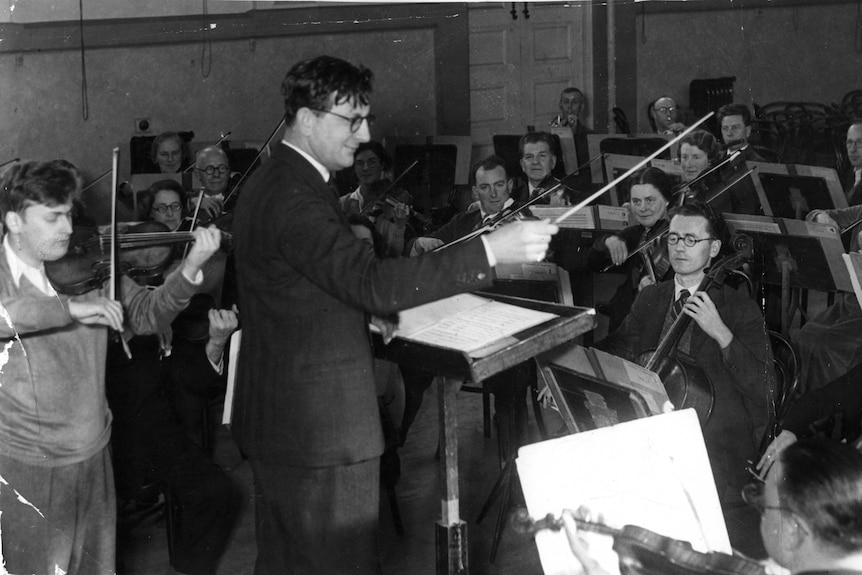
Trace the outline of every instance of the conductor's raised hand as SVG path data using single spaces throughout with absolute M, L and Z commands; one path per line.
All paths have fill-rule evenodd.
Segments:
M 559 227 L 546 220 L 536 221 L 518 220 L 502 227 L 484 237 L 489 248 L 493 253 L 497 263 L 508 264 L 539 262 L 545 258 L 551 237 L 558 232 Z
M 75 297 L 69 299 L 68 304 L 68 309 L 72 318 L 78 322 L 84 324 L 94 324 L 107 326 L 115 330 L 121 330 L 123 325 L 123 309 L 120 302 L 104 297 L 100 297 L 95 300 L 83 301 Z
M 194 230 L 194 242 L 183 265 L 183 273 L 189 278 L 194 278 L 209 258 L 219 249 L 221 241 L 221 233 L 219 229 L 214 226 L 208 228 L 200 227 Z

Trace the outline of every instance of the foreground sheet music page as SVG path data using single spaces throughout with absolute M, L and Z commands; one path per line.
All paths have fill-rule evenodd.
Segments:
M 649 417 L 521 447 L 517 465 L 529 513 L 536 519 L 551 513 L 558 518 L 563 509 L 585 506 L 595 515 L 600 513 L 610 527 L 621 528 L 625 525 L 636 525 L 666 536 L 690 542 L 695 550 L 732 552 L 697 416 L 692 409 Z M 583 572 L 570 550 L 564 532 L 540 531 L 535 538 L 544 572 L 548 575 L 578 574 Z M 610 536 L 581 532 L 595 558 L 609 574 L 619 574 L 618 558 L 612 548 L 613 541 Z
M 542 312 L 500 302 L 470 294 L 462 294 L 399 312 L 399 325 L 396 336 L 406 339 L 445 348 L 458 350 L 469 353 L 488 346 L 494 342 L 550 320 L 558 316 L 552 313 Z

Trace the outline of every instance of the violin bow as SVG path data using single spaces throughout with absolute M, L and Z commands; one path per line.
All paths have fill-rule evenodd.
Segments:
M 224 199 L 224 205 L 226 205 L 230 198 L 234 195 L 264 152 L 268 147 L 273 139 L 276 135 L 281 127 L 285 124 L 285 120 L 283 116 L 264 144 L 260 149 L 254 159 L 228 194 Z
M 18 162 L 20 159 L 21 158 L 17 157 L 12 159 L 5 161 L 7 162 L 0 163 L 0 167 L 2 167 L 15 162 Z
M 401 173 L 378 197 L 360 210 L 359 215 L 363 215 L 377 204 L 385 200 L 387 195 L 393 190 L 398 182 L 414 167 L 418 164 L 418 159 L 415 160 L 405 169 Z
M 114 301 L 119 301 L 121 290 L 121 276 L 119 270 L 119 252 L 117 223 L 118 217 L 118 194 L 117 190 L 118 180 L 119 147 L 113 148 L 112 169 L 112 209 L 111 232 L 110 257 L 111 264 L 110 269 L 109 298 Z M 124 338 L 121 330 L 116 333 L 122 345 L 125 353 L 128 359 L 132 359 L 132 355 L 127 342 Z
M 516 208 L 509 210 L 503 209 L 488 223 L 480 228 L 448 243 L 431 250 L 436 252 L 474 238 L 492 229 L 507 220 L 515 217 L 523 211 L 539 202 L 542 199 L 554 193 L 565 185 L 566 180 L 577 174 L 598 159 L 603 157 L 605 153 L 599 153 L 567 175 L 555 185 L 542 192 Z
M 703 179 L 719 170 L 736 159 L 741 153 L 741 151 L 736 151 L 713 167 L 703 172 L 697 176 L 691 181 L 679 188 L 674 194 L 680 196 L 679 205 L 683 205 L 685 198 L 685 192 L 690 191 L 691 187 L 697 184 Z
M 599 190 L 595 192 L 556 218 L 552 223 L 558 225 L 563 221 L 591 202 L 598 198 L 650 162 L 663 152 L 677 143 L 692 131 L 707 120 L 714 115 L 714 111 L 708 113 L 657 150 L 648 156 L 611 182 Z

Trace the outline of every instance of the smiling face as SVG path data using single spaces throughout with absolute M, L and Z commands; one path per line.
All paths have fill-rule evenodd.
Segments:
M 367 149 L 356 155 L 355 160 L 354 167 L 359 183 L 365 185 L 371 184 L 380 180 L 382 176 L 382 163 L 379 157 L 375 154 L 373 150 Z
M 682 170 L 682 178 L 683 182 L 691 182 L 706 169 L 709 167 L 709 161 L 708 154 L 696 146 L 687 143 L 683 143 L 680 148 L 680 158 Z
M 13 238 L 10 243 L 20 258 L 33 267 L 38 267 L 41 262 L 58 260 L 66 254 L 72 232 L 72 201 L 54 206 L 39 204 L 29 205 L 22 213 L 10 212 L 6 214 L 5 223 Z
M 182 161 L 182 147 L 181 142 L 174 138 L 169 138 L 159 144 L 156 154 L 156 161 L 159 167 L 161 173 L 175 173 L 179 171 Z
M 476 173 L 476 183 L 473 187 L 474 198 L 480 202 L 481 208 L 484 215 L 492 215 L 498 213 L 503 207 L 511 192 L 512 182 L 507 177 L 505 169 L 501 166 L 496 167 L 487 171 L 483 168 L 479 168 Z
M 223 194 L 227 187 L 230 177 L 230 170 L 229 161 L 225 152 L 219 148 L 215 147 L 210 147 L 197 156 L 195 169 L 207 195 L 214 195 Z M 211 170 L 212 174 L 206 172 L 207 168 Z
M 668 202 L 656 187 L 651 184 L 634 184 L 631 189 L 631 211 L 638 223 L 648 228 L 652 228 L 656 223 L 666 217 Z
M 533 186 L 540 184 L 552 171 L 556 163 L 556 158 L 545 141 L 524 144 L 524 152 L 520 162 L 521 167 Z
M 354 161 L 355 151 L 359 144 L 370 140 L 370 132 L 367 120 L 362 122 L 356 132 L 351 131 L 351 119 L 362 116 L 368 116 L 370 109 L 368 105 L 357 105 L 350 99 L 330 108 L 331 113 L 317 112 L 307 109 L 312 116 L 308 117 L 303 127 L 309 153 L 329 170 L 333 171 L 352 166 Z
M 721 245 L 721 240 L 705 239 L 710 237 L 708 220 L 701 216 L 688 216 L 676 215 L 670 221 L 668 236 L 675 235 L 680 238 L 676 245 L 668 245 L 668 251 L 671 264 L 679 279 L 681 284 L 688 286 L 698 283 L 704 274 L 704 270 L 709 264 L 712 258 L 718 255 Z M 683 239 L 687 236 L 691 236 L 695 240 L 707 240 L 698 242 L 692 247 L 686 246 Z

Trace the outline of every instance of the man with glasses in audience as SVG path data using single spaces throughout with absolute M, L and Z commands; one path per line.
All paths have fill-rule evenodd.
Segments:
M 667 240 L 670 263 L 675 273 L 674 279 L 644 288 L 637 296 L 630 312 L 619 328 L 595 346 L 633 361 L 644 351 L 656 348 L 677 316 L 683 312 L 692 319 L 677 347 L 677 351 L 690 356 L 709 378 L 714 389 L 714 403 L 711 416 L 702 428 L 720 499 L 726 504 L 738 500 L 740 489 L 745 483 L 747 461 L 753 458 L 769 419 L 775 380 L 772 358 L 763 317 L 754 299 L 724 284 L 707 292 L 698 289 L 712 261 L 719 253 L 727 231 L 723 220 L 706 204 L 695 202 L 678 207 L 672 212 Z
M 662 96 L 657 99 L 648 105 L 648 117 L 651 127 L 656 134 L 675 136 L 685 130 L 686 126 L 677 120 L 678 116 L 678 109 L 674 100 L 668 96 Z

